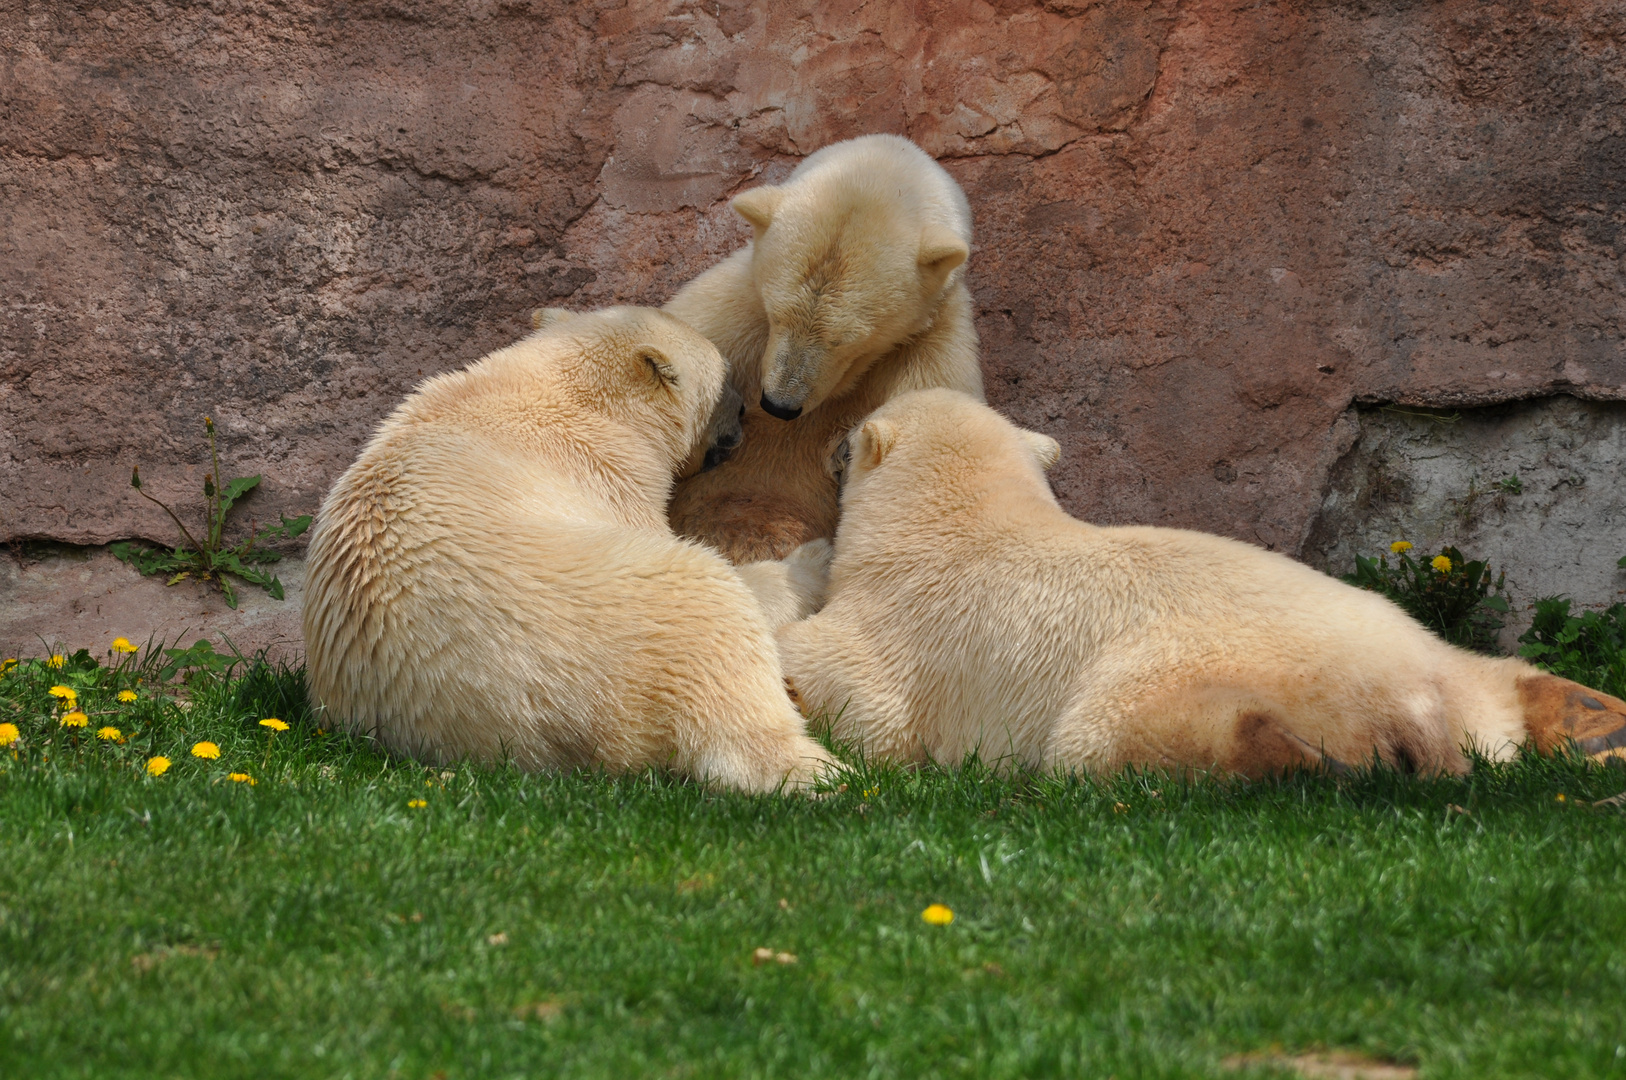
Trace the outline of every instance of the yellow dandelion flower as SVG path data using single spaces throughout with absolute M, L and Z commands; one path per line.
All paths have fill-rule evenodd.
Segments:
M 127 689 L 119 691 L 117 695 L 117 701 L 125 703 L 132 702 L 138 699 L 137 691 Z
M 949 925 L 955 917 L 953 911 L 945 905 L 933 903 L 922 912 L 922 919 L 929 924 L 939 926 Z
M 122 734 L 119 728 L 109 726 L 104 726 L 98 730 L 96 734 L 99 739 L 113 741 L 122 741 Z
M 1562 803 L 1567 801 L 1566 795 L 1562 793 L 1556 795 L 1556 801 Z
M 1409 542 L 1402 540 L 1391 543 L 1390 548 L 1392 553 L 1400 554 L 1413 549 L 1413 545 Z
M 65 685 L 53 685 L 48 692 L 51 696 L 61 699 L 67 704 L 71 706 L 77 699 L 77 694 L 75 690 Z
M 201 741 L 193 745 L 190 752 L 193 756 L 203 759 L 213 760 L 220 758 L 220 750 L 217 744 L 210 741 Z
M 1431 565 L 1435 570 L 1441 573 L 1449 573 L 1452 568 L 1452 562 L 1448 556 L 1442 554 L 1437 556 L 1432 560 Z
M 228 779 L 234 782 L 241 783 L 247 783 L 252 786 L 257 783 L 249 774 L 243 773 L 234 773 L 229 774 Z
M 0 674 L 4 674 L 18 665 L 19 661 L 14 658 L 9 658 L 0 663 Z
M 61 726 L 78 728 L 82 728 L 88 726 L 88 716 L 83 712 L 76 710 L 68 713 L 62 716 L 59 722 Z
M 6 746 L 17 741 L 20 737 L 20 732 L 17 726 L 11 723 L 0 723 L 0 746 Z
M 277 718 L 272 717 L 260 720 L 259 725 L 270 729 L 279 732 L 288 730 L 289 725 Z
M 427 806 L 426 800 L 420 798 L 409 800 L 408 805 L 409 808 L 422 808 Z
M 172 762 L 166 757 L 158 756 L 149 759 L 146 765 L 146 770 L 150 776 L 160 776 L 170 768 Z
M 54 669 L 60 669 L 64 667 L 66 658 L 60 654 L 54 654 L 46 662 L 47 666 Z
M 121 636 L 114 639 L 111 645 L 111 651 L 122 654 L 130 654 L 138 651 L 138 647 L 134 645 L 127 639 Z

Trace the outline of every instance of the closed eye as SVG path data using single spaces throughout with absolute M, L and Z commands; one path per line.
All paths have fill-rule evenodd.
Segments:
M 657 381 L 668 387 L 677 387 L 678 379 L 675 369 L 661 357 L 657 354 L 647 351 L 641 354 L 644 361 L 651 371 Z

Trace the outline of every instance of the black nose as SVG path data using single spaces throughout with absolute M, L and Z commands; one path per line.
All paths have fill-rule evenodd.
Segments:
M 760 400 L 761 407 L 767 414 L 781 420 L 788 421 L 794 420 L 800 416 L 802 411 L 801 407 L 787 408 L 774 403 L 764 392 Z
M 734 447 L 725 447 L 719 445 L 708 448 L 703 458 L 702 472 L 709 471 L 721 465 L 730 459 L 734 451 Z

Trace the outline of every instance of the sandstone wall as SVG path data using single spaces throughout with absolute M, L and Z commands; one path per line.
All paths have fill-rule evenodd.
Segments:
M 195 497 L 206 413 L 220 423 L 229 469 L 267 477 L 245 508 L 260 517 L 311 510 L 375 423 L 420 377 L 461 365 L 522 332 L 528 307 L 657 301 L 746 238 L 725 205 L 732 192 L 786 174 L 800 156 L 831 141 L 874 130 L 904 132 L 940 158 L 968 190 L 978 229 L 971 274 L 992 402 L 1064 444 L 1055 485 L 1072 511 L 1099 520 L 1192 525 L 1300 552 L 1334 465 L 1358 434 L 1352 402 L 1464 406 L 1557 393 L 1626 399 L 1626 4 L 1618 2 L 1096 2 L 740 3 L 256 0 L 76 3 L 0 0 L 0 535 L 95 543 L 135 535 L 171 540 L 169 522 L 126 487 L 132 463 L 161 495 Z

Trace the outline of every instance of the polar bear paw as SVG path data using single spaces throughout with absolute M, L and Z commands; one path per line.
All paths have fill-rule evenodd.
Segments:
M 771 628 L 776 629 L 816 614 L 824 606 L 833 549 L 828 540 L 819 539 L 803 543 L 782 560 L 751 562 L 735 568 L 739 576 L 753 592 Z
M 798 593 L 811 608 L 807 614 L 813 614 L 825 604 L 830 569 L 834 556 L 834 547 L 828 539 L 820 538 L 802 543 L 783 560 L 790 578 Z
M 1571 741 L 1582 753 L 1596 760 L 1626 757 L 1626 701 L 1554 675 L 1540 674 L 1521 678 L 1516 684 L 1525 713 L 1526 726 L 1538 750 L 1549 753 Z

